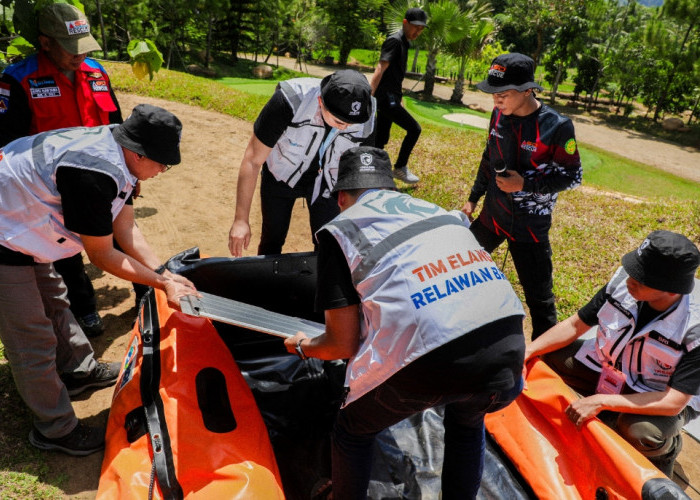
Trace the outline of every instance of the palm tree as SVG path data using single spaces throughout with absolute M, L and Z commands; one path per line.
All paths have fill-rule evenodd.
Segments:
M 492 10 L 488 0 L 468 0 L 463 4 L 459 18 L 455 20 L 455 29 L 463 32 L 464 36 L 448 46 L 448 51 L 459 59 L 459 68 L 456 83 L 450 101 L 456 103 L 461 103 L 464 93 L 464 76 L 468 59 L 478 57 L 483 49 L 491 39 L 495 29 L 495 24 L 489 16 Z
M 422 34 L 422 44 L 427 50 L 427 61 L 425 74 L 424 95 L 432 96 L 434 88 L 435 79 L 436 59 L 439 52 L 467 35 L 461 29 L 462 12 L 457 4 L 450 0 L 440 0 L 434 3 L 427 4 L 425 9 L 428 15 L 428 27 Z

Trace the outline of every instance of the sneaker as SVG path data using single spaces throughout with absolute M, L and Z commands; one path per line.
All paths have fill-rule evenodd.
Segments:
M 76 317 L 78 323 L 83 331 L 87 337 L 96 337 L 104 333 L 104 325 L 101 319 L 97 312 L 93 312 L 89 314 L 81 317 Z
M 51 439 L 44 436 L 34 428 L 29 432 L 29 441 L 35 447 L 42 450 L 51 450 L 60 451 L 75 456 L 85 456 L 103 450 L 105 446 L 105 429 L 86 425 L 79 421 L 77 426 L 68 434 L 60 438 Z
M 78 378 L 70 374 L 64 374 L 60 376 L 66 386 L 69 396 L 75 396 L 90 388 L 95 388 L 106 387 L 114 384 L 119 376 L 120 367 L 120 363 L 116 362 L 110 363 L 98 362 L 92 373 L 87 376 Z
M 420 179 L 407 168 L 409 167 L 397 167 L 393 169 L 393 177 L 402 181 L 408 184 L 413 184 L 418 183 Z

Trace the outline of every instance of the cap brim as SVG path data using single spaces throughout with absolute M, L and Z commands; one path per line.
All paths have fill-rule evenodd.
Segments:
M 487 79 L 476 84 L 476 88 L 486 93 L 490 93 L 491 94 L 503 92 L 509 90 L 516 90 L 520 92 L 524 91 L 531 88 L 541 92 L 544 90 L 543 88 L 534 82 L 527 82 L 523 84 L 519 85 L 513 85 L 515 84 L 500 86 L 494 86 L 489 84 Z
M 393 179 L 384 174 L 374 174 L 362 173 L 364 174 L 351 176 L 338 181 L 333 188 L 332 193 L 336 193 L 342 190 L 365 189 L 396 189 L 396 185 Z
M 65 50 L 73 55 L 86 54 L 90 52 L 103 50 L 91 34 L 80 38 L 69 38 L 71 39 L 55 38 L 55 39 L 61 46 Z
M 427 23 L 423 21 L 417 20 L 413 20 L 415 21 L 409 21 L 409 25 L 410 24 L 427 27 Z

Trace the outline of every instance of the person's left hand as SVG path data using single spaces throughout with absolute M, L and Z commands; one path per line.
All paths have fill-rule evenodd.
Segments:
M 524 179 L 517 171 L 513 170 L 507 170 L 508 177 L 500 175 L 496 176 L 496 181 L 498 188 L 504 192 L 509 193 L 517 192 L 518 191 L 522 191 L 524 184 Z
M 568 418 L 576 425 L 577 429 L 581 429 L 582 425 L 588 420 L 594 418 L 599 412 L 603 410 L 602 399 L 600 394 L 582 398 L 571 403 L 565 411 Z

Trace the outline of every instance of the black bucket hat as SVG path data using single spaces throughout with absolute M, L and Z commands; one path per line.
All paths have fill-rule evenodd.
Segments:
M 371 119 L 372 105 L 371 88 L 365 76 L 357 71 L 353 70 L 339 70 L 323 78 L 320 85 L 322 102 L 328 111 L 340 120 L 347 123 L 363 123 Z
M 487 79 L 480 82 L 475 86 L 480 90 L 487 93 L 498 93 L 513 89 L 521 92 L 528 89 L 533 88 L 539 91 L 544 90 L 534 82 L 534 78 L 535 64 L 532 58 L 519 53 L 507 53 L 499 56 L 494 59 L 489 69 Z
M 622 256 L 622 265 L 628 275 L 646 286 L 654 289 L 672 293 L 685 294 L 691 293 L 694 287 L 696 269 L 700 264 L 700 251 L 688 238 L 680 234 L 663 230 L 651 232 L 638 248 Z
M 378 148 L 367 146 L 360 146 L 349 149 L 342 154 L 339 161 L 338 177 L 333 189 L 333 193 L 343 190 L 380 188 L 389 189 L 396 189 L 396 185 L 393 179 L 391 162 L 386 151 Z
M 130 116 L 121 124 L 113 130 L 113 137 L 119 144 L 128 149 L 159 163 L 167 165 L 175 165 L 181 162 L 179 146 L 182 127 L 180 120 L 176 116 L 165 109 L 148 104 L 139 104 L 133 110 Z

